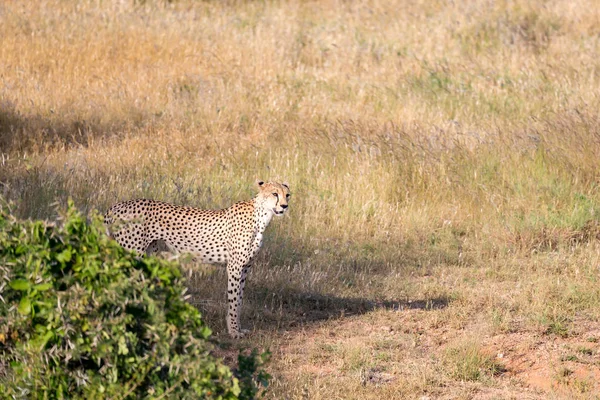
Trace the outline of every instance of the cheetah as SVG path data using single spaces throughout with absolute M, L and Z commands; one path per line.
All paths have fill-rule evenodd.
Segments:
M 227 327 L 229 335 L 236 339 L 243 337 L 248 331 L 240 329 L 240 314 L 246 277 L 252 261 L 262 245 L 264 231 L 274 215 L 281 216 L 286 212 L 291 194 L 288 183 L 266 182 L 260 180 L 256 182 L 260 192 L 251 200 L 238 202 L 227 208 L 219 210 L 205 210 L 197 208 L 173 205 L 163 202 L 145 199 L 132 200 L 115 204 L 107 210 L 104 219 L 110 236 L 124 247 L 142 254 L 151 254 L 166 246 L 172 253 L 190 253 L 197 260 L 204 263 L 225 264 L 227 269 L 227 292 L 228 302 Z

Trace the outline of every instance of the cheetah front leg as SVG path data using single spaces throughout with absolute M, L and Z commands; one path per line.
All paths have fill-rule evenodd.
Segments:
M 233 338 L 236 339 L 242 338 L 249 331 L 241 329 L 240 318 L 245 282 L 249 265 L 244 265 L 241 263 L 232 263 L 227 266 L 228 278 L 228 304 L 227 327 L 229 335 Z
M 227 292 L 228 302 L 227 329 L 230 336 L 235 339 L 238 339 L 244 336 L 244 333 L 241 331 L 240 316 L 243 294 L 241 288 L 241 278 L 243 267 L 239 262 L 233 262 L 228 264 L 227 269 L 227 277 L 228 275 L 227 283 L 228 287 Z

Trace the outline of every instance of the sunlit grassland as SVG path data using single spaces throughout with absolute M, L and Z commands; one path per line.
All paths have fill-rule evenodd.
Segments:
M 482 347 L 490 336 L 519 332 L 550 337 L 570 337 L 598 326 L 600 314 L 600 203 L 599 178 L 600 12 L 594 1 L 430 2 L 156 2 L 46 1 L 1 3 L 0 13 L 0 191 L 20 217 L 55 219 L 55 202 L 64 205 L 70 196 L 81 209 L 103 211 L 113 202 L 141 196 L 207 208 L 220 208 L 253 195 L 255 179 L 286 179 L 293 193 L 288 216 L 274 220 L 248 285 L 243 323 L 256 331 L 246 344 L 274 349 L 273 398 L 378 398 L 479 391 L 498 388 L 501 370 Z M 189 281 L 194 298 L 217 333 L 224 331 L 224 298 L 224 273 L 218 268 L 211 274 L 196 274 Z M 358 314 L 358 325 L 391 327 L 391 333 L 375 339 L 358 332 L 344 318 Z M 456 331 L 457 337 L 422 347 L 421 339 L 444 329 Z M 576 395 L 587 396 L 596 386 L 583 384 Z M 466 367 L 455 363 L 465 353 L 473 360 Z

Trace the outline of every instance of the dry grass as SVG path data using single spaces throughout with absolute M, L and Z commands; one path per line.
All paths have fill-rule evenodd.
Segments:
M 600 11 L 593 1 L 407 2 L 396 1 L 318 2 L 66 1 L 0 2 L 0 194 L 15 202 L 15 211 L 22 217 L 55 218 L 54 203 L 64 204 L 69 196 L 82 208 L 104 210 L 115 201 L 141 196 L 203 207 L 221 207 L 252 195 L 255 178 L 287 178 L 294 194 L 289 217 L 274 222 L 249 283 L 244 317 L 255 333 L 244 345 L 271 347 L 274 377 L 271 398 L 574 398 L 598 398 L 600 366 L 594 356 L 600 353 L 600 199 L 598 161 L 600 150 Z M 195 273 L 190 280 L 194 298 L 217 333 L 224 330 L 224 294 L 212 288 L 225 285 L 222 269 L 209 273 Z M 228 358 L 237 345 L 231 342 L 222 353 Z

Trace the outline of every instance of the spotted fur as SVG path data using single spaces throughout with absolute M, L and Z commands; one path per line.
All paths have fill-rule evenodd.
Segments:
M 289 186 L 285 183 L 257 181 L 259 192 L 252 200 L 239 202 L 225 209 L 217 210 L 205 210 L 191 207 L 177 206 L 163 202 L 145 199 L 132 200 L 115 204 L 105 213 L 105 221 L 113 238 L 124 247 L 142 254 L 152 254 L 164 247 L 175 253 L 190 253 L 200 262 L 226 264 L 228 279 L 228 305 L 227 326 L 229 334 L 235 338 L 241 338 L 245 332 L 240 329 L 240 312 L 247 273 L 253 259 L 262 245 L 263 233 L 274 215 L 282 216 L 287 209 L 290 193 Z

